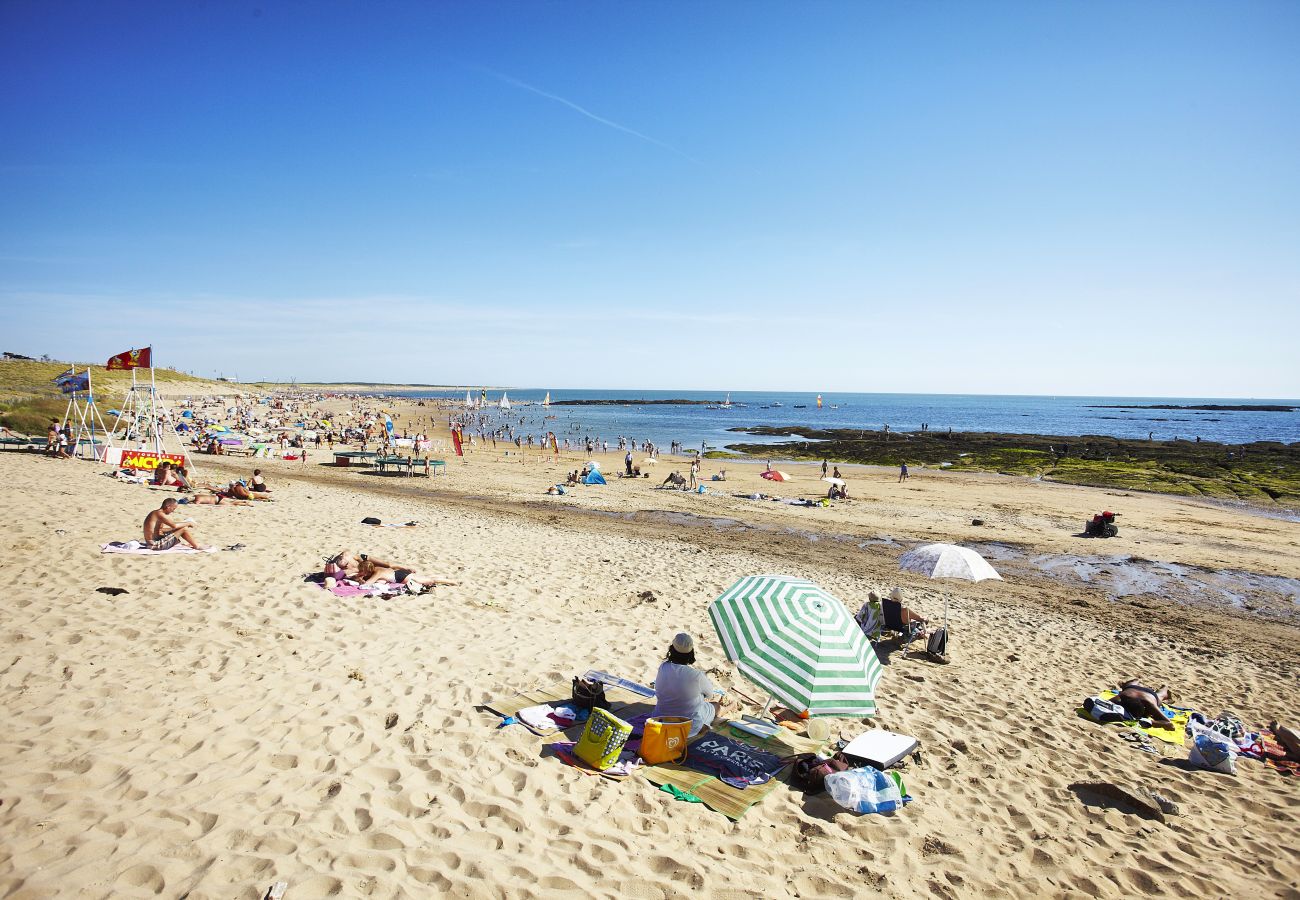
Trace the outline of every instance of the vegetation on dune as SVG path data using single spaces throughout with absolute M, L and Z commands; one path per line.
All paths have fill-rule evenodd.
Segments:
M 67 398 L 61 395 L 53 380 L 74 365 L 79 373 L 88 367 L 84 363 L 52 362 L 17 360 L 0 360 L 0 423 L 16 432 L 43 436 L 50 419 L 62 419 L 67 405 Z M 131 383 L 131 371 L 108 371 L 101 365 L 91 365 L 91 380 L 97 402 L 104 413 L 109 406 L 122 401 Z M 155 379 L 160 390 L 170 395 L 183 394 L 188 387 L 216 385 L 216 382 L 172 370 L 155 369 Z M 144 381 L 148 381 L 148 372 L 144 369 Z M 227 389 L 236 390 L 237 386 L 231 385 Z
M 763 428 L 741 429 L 747 433 L 780 436 L 798 435 L 809 439 L 774 444 L 737 444 L 731 450 L 750 456 L 816 460 L 896 466 L 904 463 L 961 470 L 996 472 L 1075 484 L 1244 501 L 1293 508 L 1300 505 L 1300 444 L 1261 442 L 1244 445 L 1227 445 L 1214 442 L 1133 440 L 1102 436 L 1061 437 L 1017 434 L 924 432 L 898 433 L 845 430 Z

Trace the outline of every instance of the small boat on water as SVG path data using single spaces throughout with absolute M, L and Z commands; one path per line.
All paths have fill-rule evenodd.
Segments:
M 807 408 L 806 404 L 795 404 L 793 408 L 798 409 L 803 409 Z

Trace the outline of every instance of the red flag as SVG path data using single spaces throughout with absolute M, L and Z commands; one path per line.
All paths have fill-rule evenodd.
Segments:
M 152 368 L 151 351 L 151 346 L 140 350 L 133 349 L 110 357 L 106 365 L 107 370 L 124 370 L 138 368 Z
M 451 435 L 456 455 L 463 457 L 463 450 L 461 432 L 459 428 L 451 430 Z

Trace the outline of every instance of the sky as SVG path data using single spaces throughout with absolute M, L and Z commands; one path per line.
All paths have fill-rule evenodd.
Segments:
M 607 388 L 1266 397 L 1300 396 L 1300 3 L 1292 2 L 630 2 L 62 2 L 3 0 L 0 9 L 0 298 L 5 351 L 100 362 L 132 346 L 154 345 L 156 362 L 208 377 Z

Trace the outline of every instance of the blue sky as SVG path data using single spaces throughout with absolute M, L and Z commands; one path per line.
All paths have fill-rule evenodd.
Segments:
M 5 2 L 0 18 L 0 297 L 7 350 L 97 361 L 132 345 L 155 344 L 158 361 L 206 376 L 549 386 L 1276 397 L 1300 395 L 1300 3 L 1269 3 L 222 3 Z

